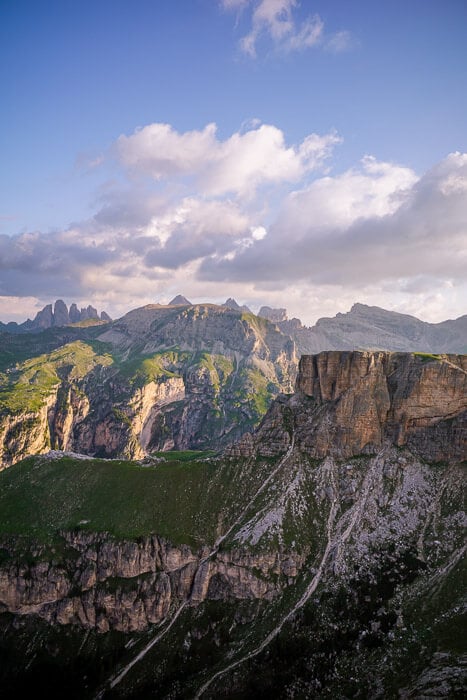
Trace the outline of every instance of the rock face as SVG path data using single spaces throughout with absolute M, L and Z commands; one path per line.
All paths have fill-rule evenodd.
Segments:
M 105 535 L 97 535 L 66 531 L 63 535 L 66 555 L 60 564 L 42 561 L 32 564 L 14 564 L 0 569 L 0 612 L 8 612 L 21 616 L 34 614 L 52 624 L 73 624 L 105 633 L 111 629 L 129 632 L 146 629 L 150 623 L 158 623 L 166 616 L 171 606 L 187 603 L 197 605 L 206 600 L 264 599 L 269 600 L 278 595 L 281 585 L 291 585 L 303 562 L 303 556 L 295 554 L 263 553 L 255 554 L 238 550 L 222 554 L 212 560 L 206 559 L 209 553 L 207 547 L 195 553 L 185 545 L 175 547 L 163 539 L 156 536 L 140 538 L 138 542 L 117 542 Z M 9 551 L 7 543 L 3 551 Z
M 0 323 L 0 330 L 5 330 L 11 333 L 16 333 L 31 332 L 45 329 L 53 327 L 63 327 L 81 321 L 93 319 L 98 319 L 106 322 L 111 321 L 110 316 L 104 311 L 99 315 L 96 309 L 90 305 L 78 311 L 77 304 L 72 303 L 69 310 L 63 300 L 59 299 L 53 305 L 49 304 L 36 314 L 34 320 L 28 319 L 25 323 L 19 324 L 12 322 L 6 324 Z
M 282 332 L 290 335 L 296 342 L 299 354 L 314 354 L 326 350 L 378 349 L 392 351 L 446 353 L 467 353 L 467 314 L 456 319 L 434 324 L 421 321 L 415 317 L 357 303 L 351 309 L 348 313 L 338 313 L 334 318 L 320 318 L 312 328 L 304 327 L 298 318 L 279 320 L 278 325 Z
M 253 441 L 250 436 L 233 449 L 239 454 L 248 454 L 257 449 L 263 454 L 271 455 L 283 451 L 290 442 L 293 430 L 295 442 L 308 454 L 319 459 L 331 454 L 342 457 L 377 452 L 386 443 L 409 447 L 428 460 L 464 459 L 467 454 L 467 356 L 453 355 L 432 356 L 403 353 L 331 351 L 301 358 L 296 384 L 296 394 L 288 399 L 281 397 L 265 417 Z
M 150 305 L 133 311 L 105 329 L 96 328 L 92 338 L 68 343 L 47 354 L 33 349 L 31 358 L 17 366 L 12 363 L 0 380 L 0 466 L 7 466 L 30 454 L 44 453 L 51 449 L 68 450 L 101 457 L 141 458 L 146 452 L 173 449 L 210 449 L 234 442 L 247 430 L 258 424 L 273 397 L 282 391 L 291 391 L 295 377 L 297 362 L 294 343 L 270 323 L 251 314 L 211 305 L 187 306 Z
M 232 298 L 229 298 L 224 302 L 223 306 L 239 311 L 250 313 L 252 313 L 248 306 L 244 305 L 239 305 L 236 300 Z M 257 314 L 260 315 L 262 314 Z

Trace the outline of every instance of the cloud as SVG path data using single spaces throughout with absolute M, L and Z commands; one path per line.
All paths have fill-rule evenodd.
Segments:
M 260 185 L 297 181 L 307 173 L 319 168 L 330 155 L 333 147 L 341 141 L 340 137 L 334 132 L 321 136 L 314 134 L 309 135 L 297 146 L 286 146 L 283 132 L 275 126 L 263 124 L 245 131 L 235 133 L 224 141 L 217 139 L 215 124 L 208 124 L 203 130 L 180 133 L 167 124 L 155 123 L 135 131 L 131 136 L 122 135 L 117 139 L 116 152 L 121 162 L 131 173 L 149 176 L 156 180 L 180 178 L 191 178 L 199 192 L 211 196 L 219 196 L 229 193 L 251 196 Z
M 453 153 L 419 179 L 410 169 L 365 158 L 360 167 L 334 177 L 319 178 L 303 190 L 291 193 L 285 201 L 281 212 L 263 240 L 256 241 L 247 249 L 242 248 L 226 257 L 214 256 L 204 261 L 199 274 L 204 278 L 264 282 L 286 285 L 301 281 L 316 285 L 343 285 L 356 290 L 364 284 L 381 284 L 388 280 L 406 280 L 423 275 L 442 282 L 446 280 L 463 281 L 467 267 L 467 201 L 464 188 L 467 181 L 467 154 Z
M 343 30 L 330 35 L 326 38 L 325 45 L 325 49 L 333 53 L 339 53 L 347 51 L 355 47 L 358 44 L 349 31 Z
M 156 217 L 153 222 L 151 234 L 152 244 L 147 239 L 147 248 L 144 258 L 144 266 L 178 269 L 187 263 L 213 254 L 222 255 L 231 249 L 234 243 L 247 239 L 254 238 L 254 231 L 250 230 L 249 218 L 239 208 L 235 203 L 230 202 L 206 201 L 190 198 L 184 200 L 173 213 L 171 219 L 162 223 Z
M 152 124 L 120 138 L 114 147 L 122 170 L 96 194 L 94 215 L 63 230 L 48 232 L 33 231 L 12 236 L 0 235 L 0 297 L 29 297 L 46 302 L 63 297 L 69 302 L 82 299 L 116 316 L 131 307 L 183 293 L 196 300 L 221 301 L 230 296 L 257 309 L 262 304 L 287 306 L 290 312 L 310 322 L 320 315 L 346 310 L 357 300 L 427 317 L 440 319 L 465 312 L 467 253 L 467 154 L 453 153 L 420 177 L 410 168 L 366 156 L 354 167 L 336 174 L 327 162 L 339 137 L 335 134 L 305 136 L 297 145 L 288 144 L 282 131 L 275 126 L 254 124 L 220 140 L 214 124 L 181 134 L 169 125 Z
M 252 58 L 256 57 L 259 42 L 264 39 L 272 41 L 273 45 L 285 53 L 304 50 L 316 46 L 321 46 L 332 52 L 338 53 L 352 48 L 355 43 L 349 31 L 343 30 L 329 35 L 325 33 L 323 21 L 319 15 L 311 15 L 299 22 L 295 16 L 300 6 L 299 0 L 220 0 L 221 7 L 226 10 L 234 10 L 240 13 L 249 9 L 251 26 L 249 31 L 241 38 L 239 43 L 241 51 Z

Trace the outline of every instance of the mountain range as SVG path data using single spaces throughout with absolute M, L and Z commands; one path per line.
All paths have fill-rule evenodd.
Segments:
M 76 303 L 72 303 L 69 309 L 63 300 L 59 299 L 53 304 L 46 305 L 43 309 L 38 312 L 33 320 L 29 319 L 23 323 L 10 322 L 6 323 L 0 322 L 0 332 L 5 331 L 11 333 L 22 333 L 35 331 L 55 327 L 61 327 L 86 321 L 105 322 L 111 321 L 110 316 L 103 310 L 99 316 L 98 312 L 93 306 L 89 305 L 84 308 L 78 309 Z
M 293 339 L 296 345 L 298 354 L 315 353 L 330 349 L 379 349 L 395 351 L 467 352 L 467 315 L 435 324 L 422 321 L 412 316 L 356 302 L 348 313 L 339 313 L 333 318 L 320 318 L 314 326 L 308 328 L 297 318 L 288 319 L 286 308 L 261 307 L 256 315 L 277 325 L 281 332 Z M 35 331 L 52 327 L 60 327 L 91 320 L 110 322 L 112 318 L 104 311 L 99 315 L 96 309 L 90 305 L 79 310 L 74 302 L 69 309 L 61 299 L 49 304 L 36 314 L 35 318 L 21 324 L 0 322 L 0 332 L 19 333 Z M 240 305 L 230 297 L 220 306 L 244 313 L 254 313 L 245 305 Z M 195 306 L 184 295 L 177 295 L 166 306 Z
M 258 317 L 230 299 L 224 305 L 192 304 L 184 297 L 178 295 L 168 305 L 152 304 L 132 311 L 116 321 L 86 321 L 68 326 L 63 323 L 71 316 L 63 302 L 55 302 L 51 327 L 19 333 L 0 332 L 0 467 L 10 465 L 22 457 L 54 449 L 69 450 L 95 456 L 139 458 L 156 450 L 219 449 L 234 442 L 258 425 L 275 395 L 292 392 L 300 355 L 312 349 L 356 349 L 367 347 L 437 353 L 463 351 L 467 344 L 467 316 L 439 324 L 427 324 L 412 317 L 358 304 L 347 314 L 339 314 L 333 319 L 322 319 L 312 328 L 306 328 L 296 319 L 288 320 L 285 309 L 262 308 Z

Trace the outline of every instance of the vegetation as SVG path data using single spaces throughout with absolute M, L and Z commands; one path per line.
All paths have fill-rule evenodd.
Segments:
M 427 353 L 421 352 L 414 352 L 413 354 L 418 357 L 424 362 L 433 361 L 437 361 L 442 360 L 442 356 L 438 354 Z
M 188 462 L 205 459 L 214 456 L 215 452 L 211 450 L 191 450 L 179 451 L 173 450 L 153 453 L 155 456 L 169 462 Z
M 60 530 L 77 528 L 97 532 L 106 531 L 119 538 L 129 538 L 156 533 L 175 543 L 185 543 L 196 546 L 214 541 L 220 508 L 230 489 L 228 485 L 233 476 L 223 473 L 220 483 L 215 474 L 223 467 L 218 462 L 204 459 L 210 453 L 189 451 L 180 453 L 162 453 L 165 460 L 154 464 L 98 459 L 83 460 L 66 457 L 54 460 L 39 457 L 29 458 L 0 473 L 0 533 L 29 536 L 42 541 L 51 541 Z M 209 493 L 212 482 L 217 484 L 218 508 L 213 508 Z
M 102 355 L 96 354 L 91 345 L 82 340 L 78 340 L 67 344 L 51 352 L 27 360 L 0 375 L 0 410 L 7 410 L 13 413 L 18 413 L 24 411 L 38 411 L 44 404 L 47 398 L 54 389 L 60 385 L 62 378 L 66 377 L 69 381 L 83 377 L 98 365 L 107 366 L 113 363 L 112 357 L 108 354 Z

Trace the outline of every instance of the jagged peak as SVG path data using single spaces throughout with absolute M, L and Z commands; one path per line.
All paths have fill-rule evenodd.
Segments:
M 266 319 L 274 323 L 279 323 L 287 320 L 287 310 L 284 308 L 274 308 L 267 306 L 262 306 L 259 310 L 257 315 Z
M 67 305 L 63 299 L 57 299 L 55 302 L 45 305 L 41 310 L 37 312 L 33 320 L 29 319 L 23 323 L 19 324 L 15 322 L 11 322 L 7 324 L 8 331 L 14 333 L 20 333 L 37 330 L 41 330 L 53 327 L 61 327 L 70 325 L 85 320 L 102 320 L 108 322 L 112 320 L 110 316 L 103 310 L 99 316 L 98 311 L 92 305 L 78 309 L 77 304 L 73 302 L 68 309 Z M 5 325 L 0 322 L 0 328 Z
M 168 304 L 168 306 L 191 306 L 192 302 L 182 295 L 178 294 L 180 295 L 175 296 Z
M 234 298 L 228 298 L 222 305 L 236 310 L 240 310 L 240 306 Z
M 248 306 L 244 305 L 239 305 L 237 302 L 234 298 L 228 298 L 222 305 L 222 306 L 238 311 L 251 313 L 251 311 Z

